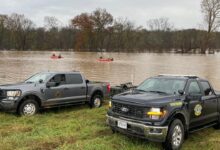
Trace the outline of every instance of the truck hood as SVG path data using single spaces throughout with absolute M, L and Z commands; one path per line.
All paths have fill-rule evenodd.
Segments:
M 172 94 L 162 94 L 150 92 L 141 92 L 132 90 L 132 91 L 125 92 L 117 95 L 113 96 L 112 101 L 116 101 L 124 103 L 131 103 L 139 105 L 150 106 L 150 107 L 155 106 L 155 107 L 158 106 L 166 105 L 168 103 L 173 102 L 177 100 L 180 100 L 180 96 Z
M 21 90 L 25 90 L 29 89 L 33 87 L 36 87 L 36 84 L 34 83 L 26 83 L 22 82 L 24 83 L 9 84 L 4 85 L 0 85 L 0 89 L 5 90 L 14 90 L 18 89 Z

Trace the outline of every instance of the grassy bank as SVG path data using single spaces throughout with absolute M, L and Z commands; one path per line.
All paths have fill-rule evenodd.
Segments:
M 14 149 L 36 149 L 34 150 L 42 149 L 46 150 L 55 149 L 97 150 L 114 150 L 118 149 L 133 150 L 148 150 L 161 149 L 161 144 L 148 142 L 134 138 L 130 138 L 120 134 L 112 134 L 111 130 L 106 126 L 105 121 L 105 116 L 107 109 L 107 105 L 99 109 L 90 109 L 85 105 L 81 106 L 75 106 L 66 108 L 52 109 L 44 111 L 38 115 L 31 117 L 18 117 L 12 114 L 4 113 L 0 113 L 0 150 L 7 149 L 9 150 Z M 211 128 L 195 133 L 190 135 L 189 139 L 184 143 L 183 149 L 198 149 L 202 150 L 213 149 L 218 149 L 220 146 L 220 131 L 217 131 Z

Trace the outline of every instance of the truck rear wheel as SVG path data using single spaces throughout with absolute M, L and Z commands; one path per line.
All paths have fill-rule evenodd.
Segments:
M 18 114 L 22 116 L 30 116 L 34 115 L 39 111 L 39 107 L 38 103 L 34 100 L 30 99 L 23 101 L 20 105 L 18 109 Z
M 90 103 L 91 103 L 90 106 L 96 108 L 98 108 L 102 106 L 103 97 L 101 95 L 97 94 L 93 96 Z
M 167 142 L 163 143 L 163 145 L 166 150 L 179 150 L 181 148 L 182 144 L 184 141 L 184 127 L 182 121 L 178 119 L 175 119 L 171 124 L 170 126 L 166 140 L 166 141 Z
M 220 119 L 219 119 L 217 124 L 213 126 L 215 130 L 216 129 L 219 130 L 220 128 Z

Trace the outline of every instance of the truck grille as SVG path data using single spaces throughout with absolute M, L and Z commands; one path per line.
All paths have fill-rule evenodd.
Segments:
M 145 112 L 145 108 L 138 106 L 124 104 L 115 102 L 113 102 L 112 105 L 112 110 L 113 112 L 127 116 L 135 117 L 139 118 L 143 118 L 145 115 L 144 116 Z

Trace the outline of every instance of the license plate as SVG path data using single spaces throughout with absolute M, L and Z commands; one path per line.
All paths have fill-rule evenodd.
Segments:
M 127 122 L 123 121 L 118 121 L 118 127 L 123 129 L 127 129 Z

